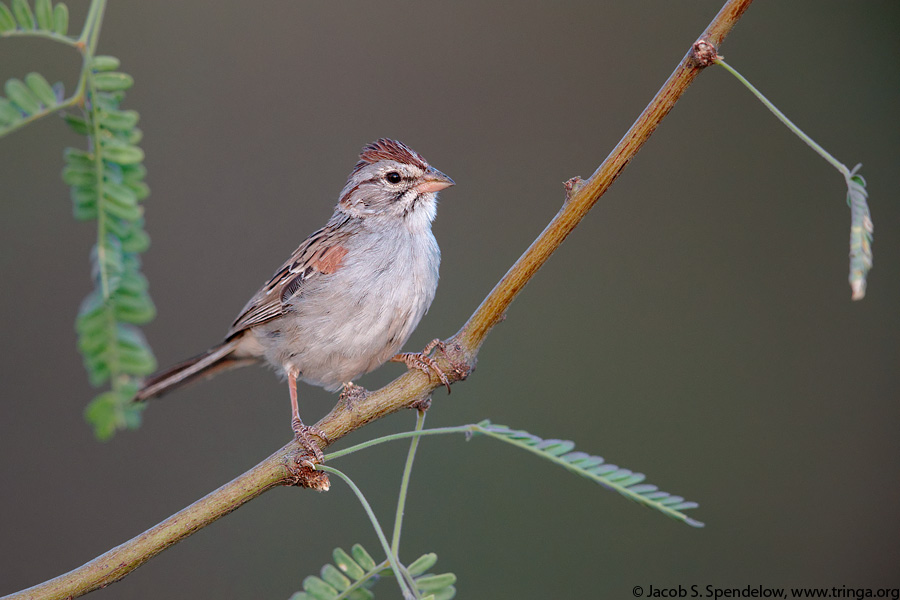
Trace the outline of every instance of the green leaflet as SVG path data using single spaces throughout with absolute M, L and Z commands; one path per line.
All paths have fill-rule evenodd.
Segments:
M 26 0 L 11 0 L 11 5 L 12 11 L 20 27 L 24 30 L 31 30 L 35 29 L 35 22 L 34 15 Z
M 99 72 L 94 75 L 94 85 L 98 91 L 108 92 L 123 91 L 128 89 L 133 86 L 134 81 L 132 77 L 126 73 L 116 72 Z
M 4 90 L 8 99 L 17 107 L 29 116 L 37 114 L 41 111 L 41 103 L 37 96 L 30 90 L 26 84 L 17 79 L 9 79 L 4 86 Z
M 424 555 L 409 565 L 407 569 L 410 574 L 414 576 L 422 575 L 423 574 L 433 567 L 437 560 L 437 555 L 434 553 L 429 553 Z
M 369 553 L 359 544 L 355 544 L 351 549 L 352 555 L 359 565 L 366 570 L 372 570 L 376 568 L 376 563 Z
M 45 107 L 52 107 L 58 103 L 53 89 L 44 77 L 38 73 L 33 72 L 26 75 L 25 82 L 28 87 L 31 91 Z
M 102 144 L 104 159 L 122 165 L 135 165 L 141 163 L 144 158 L 144 153 L 139 147 L 131 144 L 128 138 L 130 131 L 118 131 L 123 135 L 123 139 L 110 140 Z
M 127 131 L 135 128 L 139 118 L 138 112 L 131 110 L 126 111 L 112 110 L 99 112 L 98 116 L 100 124 L 107 129 L 118 131 Z
M 34 11 L 37 23 L 37 28 L 43 30 L 52 30 L 53 26 L 53 10 L 50 0 L 35 0 L 35 7 Z
M 119 59 L 113 56 L 102 55 L 94 56 L 91 62 L 91 69 L 96 72 L 109 71 L 113 71 L 119 68 L 120 64 Z
M 0 2 L 0 33 L 15 30 L 17 26 L 15 19 L 12 13 L 6 5 Z
M 64 37 L 68 32 L 69 15 L 68 9 L 65 4 L 59 3 L 53 9 L 53 32 Z
M 335 564 L 341 571 L 345 573 L 354 580 L 360 580 L 365 576 L 366 570 L 360 565 L 348 554 L 342 548 L 335 548 L 332 555 Z
M 444 573 L 446 574 L 422 576 L 415 581 L 420 592 L 431 593 L 436 593 L 445 588 L 452 586 L 456 581 L 456 576 L 452 573 Z
M 13 124 L 19 121 L 23 118 L 22 111 L 6 98 L 0 97 L 0 128 L 4 127 L 4 126 Z

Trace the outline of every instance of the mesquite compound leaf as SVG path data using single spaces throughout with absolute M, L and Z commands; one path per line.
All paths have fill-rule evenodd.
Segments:
M 553 439 L 545 440 L 526 431 L 517 430 L 485 420 L 473 427 L 476 433 L 482 433 L 530 451 L 554 463 L 620 494 L 633 501 L 661 512 L 670 517 L 695 527 L 704 527 L 703 523 L 688 517 L 681 511 L 696 508 L 698 504 L 659 490 L 655 485 L 643 483 L 645 475 L 607 463 L 602 457 L 589 455 L 583 452 L 574 450 L 575 442 Z
M 67 115 L 66 120 L 75 132 L 89 137 L 88 150 L 69 148 L 64 153 L 63 179 L 70 185 L 74 216 L 80 220 L 97 220 L 98 241 L 92 254 L 92 276 L 96 286 L 82 304 L 76 323 L 78 343 L 90 381 L 95 385 L 111 384 L 111 389 L 99 395 L 87 408 L 85 414 L 99 438 L 106 439 L 118 429 L 139 425 L 141 408 L 131 402 L 141 377 L 156 369 L 156 361 L 143 335 L 135 325 L 147 323 L 155 316 L 155 308 L 149 295 L 147 281 L 141 273 L 139 254 L 149 247 L 149 238 L 143 228 L 143 201 L 150 193 L 144 179 L 147 171 L 143 166 L 144 152 L 138 145 L 141 135 L 136 126 L 140 117 L 136 111 L 120 109 L 125 90 L 133 84 L 132 76 L 112 70 L 120 67 L 119 59 L 99 55 L 91 59 L 87 87 L 88 100 L 82 116 Z

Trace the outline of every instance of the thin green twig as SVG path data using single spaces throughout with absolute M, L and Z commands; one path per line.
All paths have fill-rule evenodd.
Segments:
M 786 126 L 796 135 L 843 175 L 845 179 L 849 181 L 851 174 L 849 168 L 835 158 L 804 132 L 795 124 L 779 109 L 745 78 L 737 71 L 723 60 L 717 57 L 714 62 L 727 70 L 741 82 L 746 87 Z
M 406 500 L 412 467 L 420 438 L 419 436 L 414 436 L 411 441 L 409 450 L 402 477 L 396 511 L 391 548 L 393 555 L 399 557 L 399 547 Z M 422 431 L 424 425 L 426 413 L 424 410 L 418 410 L 414 432 Z
M 416 431 L 402 432 L 381 437 L 371 440 L 340 450 L 324 455 L 327 462 L 382 443 L 421 436 L 450 434 L 453 433 L 472 433 L 477 425 L 467 425 L 438 428 Z
M 379 540 L 382 545 L 389 562 L 405 598 L 412 599 L 416 597 L 410 589 L 399 567 L 399 562 L 397 558 L 393 553 L 388 543 L 385 535 L 370 505 L 361 491 L 351 479 L 345 474 L 339 470 L 322 464 L 317 464 L 315 469 L 336 475 L 345 481 L 358 498 L 369 518 Z
M 39 30 L 27 30 L 16 29 L 0 33 L 0 39 L 4 38 L 25 37 L 34 37 L 64 44 L 73 47 L 79 48 L 79 40 L 65 35 L 61 35 L 53 31 Z
M 78 41 L 85 46 L 89 54 L 93 55 L 99 36 L 99 32 L 105 10 L 106 0 L 92 0 L 85 23 Z
M 399 546 L 406 500 L 412 467 L 420 438 L 420 436 L 414 436 L 411 441 L 409 450 L 402 477 L 395 518 L 392 542 L 391 548 L 395 556 L 399 556 Z M 414 432 L 418 432 L 423 430 L 426 413 L 425 411 L 418 411 Z
M 81 34 L 78 39 L 76 45 L 82 53 L 83 57 L 82 71 L 73 98 L 77 98 L 83 105 L 85 98 L 85 92 L 93 58 L 95 54 L 99 38 L 99 34 L 105 10 L 106 0 L 92 0 Z

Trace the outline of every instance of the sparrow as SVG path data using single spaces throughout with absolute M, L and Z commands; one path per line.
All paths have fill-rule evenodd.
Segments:
M 439 279 L 440 250 L 430 227 L 436 215 L 438 192 L 454 184 L 451 178 L 431 166 L 422 156 L 400 141 L 383 138 L 366 145 L 341 192 L 333 214 L 325 226 L 311 234 L 243 307 L 222 341 L 205 352 L 148 377 L 135 397 L 136 402 L 158 397 L 189 382 L 252 363 L 267 363 L 288 381 L 294 435 L 321 462 L 323 454 L 310 433 L 327 440 L 321 431 L 305 425 L 298 414 L 297 380 L 333 391 L 354 386 L 351 381 L 392 359 L 417 368 L 432 367 L 446 386 L 449 382 L 427 355 L 434 343 L 424 353 L 397 354 L 432 303 Z

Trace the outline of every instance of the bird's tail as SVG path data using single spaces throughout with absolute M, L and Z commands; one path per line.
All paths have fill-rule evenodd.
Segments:
M 232 339 L 212 348 L 208 351 L 152 375 L 145 380 L 143 386 L 135 395 L 134 401 L 144 401 L 167 393 L 172 390 L 202 378 L 210 377 L 222 371 L 247 365 L 256 362 L 256 358 L 248 357 L 234 357 L 233 352 L 237 346 L 239 339 Z

